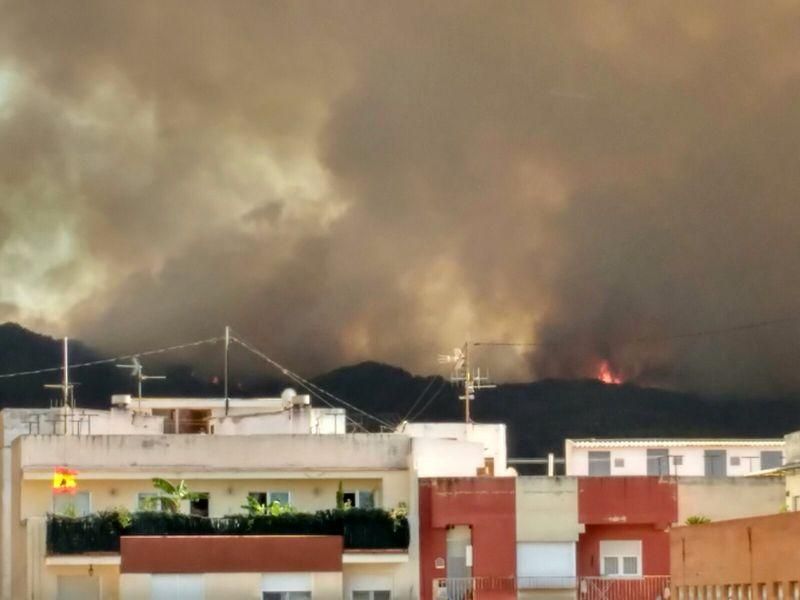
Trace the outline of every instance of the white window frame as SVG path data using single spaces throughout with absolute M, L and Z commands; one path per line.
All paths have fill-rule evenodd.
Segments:
M 88 506 L 87 515 L 92 514 L 93 510 L 93 502 L 92 491 L 79 490 L 72 494 L 52 494 L 51 507 L 52 514 L 64 514 L 62 513 L 56 513 L 56 499 L 59 497 L 64 497 L 66 496 L 73 497 L 77 495 L 86 495 L 88 499 Z M 80 517 L 85 515 L 76 515 Z
M 355 498 L 355 503 L 351 508 L 362 508 L 360 498 L 360 493 L 368 493 L 372 495 L 372 508 L 378 508 L 378 496 L 377 492 L 371 489 L 347 489 L 343 491 L 343 495 L 346 494 L 353 494 Z
M 353 589 L 350 594 L 350 600 L 355 600 L 356 593 L 365 593 L 369 594 L 368 600 L 375 600 L 375 592 L 389 592 L 389 600 L 392 600 L 393 596 L 391 589 L 372 589 L 368 590 L 364 589 Z
M 599 546 L 599 563 L 601 576 L 611 578 L 631 578 L 642 577 L 643 567 L 643 554 L 642 547 L 643 545 L 641 540 L 601 540 Z M 636 558 L 637 564 L 637 569 L 636 573 L 624 573 L 624 558 Z M 605 566 L 606 558 L 615 559 L 618 566 L 618 573 L 610 574 L 605 574 Z
M 267 493 L 267 506 L 272 505 L 276 498 L 273 498 L 273 494 L 286 494 L 287 498 L 287 502 L 285 503 L 281 502 L 282 505 L 292 505 L 292 494 L 290 490 L 269 490 Z

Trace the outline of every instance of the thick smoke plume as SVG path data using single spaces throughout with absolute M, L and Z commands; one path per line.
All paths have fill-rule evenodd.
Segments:
M 401 3 L 339 2 L 0 2 L 0 316 L 57 333 L 68 332 L 108 349 L 132 350 L 203 337 L 229 323 L 281 360 L 307 373 L 363 358 L 390 361 L 424 373 L 434 369 L 436 354 L 464 340 L 541 341 L 530 354 L 485 349 L 480 359 L 506 376 L 593 376 L 603 360 L 626 379 L 693 389 L 774 393 L 800 390 L 800 324 L 666 341 L 672 335 L 800 313 L 800 283 L 796 278 L 800 248 L 800 12 L 794 2 L 673 2 L 638 4 L 610 2 Z

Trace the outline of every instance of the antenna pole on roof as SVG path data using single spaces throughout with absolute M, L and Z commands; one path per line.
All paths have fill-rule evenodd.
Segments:
M 69 380 L 69 346 L 68 337 L 63 337 L 63 378 L 61 384 L 47 384 L 43 387 L 54 389 L 60 389 L 62 393 L 62 405 L 66 411 L 71 406 L 73 397 L 71 393 L 73 387 Z
M 225 415 L 228 416 L 229 412 L 229 360 L 230 338 L 230 327 L 226 325 L 224 340 L 225 338 L 224 351 L 224 386 L 225 408 Z
M 465 402 L 465 424 L 472 423 L 470 402 L 475 399 L 475 391 L 481 389 L 493 388 L 497 386 L 490 383 L 488 376 L 481 376 L 479 368 L 477 371 L 477 375 L 473 373 L 470 363 L 470 347 L 471 343 L 468 339 L 461 348 L 456 348 L 452 355 L 439 355 L 439 362 L 443 364 L 453 364 L 453 370 L 451 378 L 451 382 L 463 385 L 463 394 L 458 397 Z

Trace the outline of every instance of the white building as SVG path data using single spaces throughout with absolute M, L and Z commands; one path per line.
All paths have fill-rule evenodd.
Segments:
M 657 475 L 715 477 L 727 477 L 746 476 L 761 471 L 781 466 L 784 461 L 783 452 L 785 443 L 783 439 L 592 439 L 566 439 L 565 444 L 566 474 L 574 476 L 649 476 Z
M 414 426 L 414 433 L 346 434 L 344 410 L 311 408 L 308 397 L 288 391 L 279 398 L 231 399 L 132 398 L 115 395 L 111 410 L 53 409 L 5 409 L 0 412 L 0 434 L 3 444 L 0 505 L 0 596 L 1 600 L 73 598 L 171 598 L 175 589 L 185 590 L 188 597 L 213 597 L 221 589 L 230 600 L 297 591 L 299 596 L 335 600 L 361 598 L 413 600 L 419 596 L 418 482 L 420 477 L 472 477 L 505 468 L 505 429 L 501 426 L 470 426 L 441 424 Z M 279 500 L 304 513 L 335 508 L 339 489 L 353 507 L 390 509 L 407 506 L 410 536 L 408 549 L 372 552 L 331 547 L 328 540 L 313 541 L 314 536 L 288 536 L 280 543 L 297 546 L 294 554 L 318 566 L 323 553 L 335 564 L 323 572 L 290 563 L 291 552 L 282 552 L 282 564 L 292 566 L 291 572 L 273 572 L 277 567 L 266 563 L 261 571 L 185 573 L 126 572 L 120 553 L 100 556 L 95 553 L 52 555 L 46 550 L 46 515 L 60 512 L 67 502 L 71 514 L 81 515 L 114 508 L 141 509 L 154 494 L 152 477 L 185 482 L 202 496 L 186 504 L 184 511 L 214 518 L 241 512 L 247 496 L 255 495 L 262 501 Z M 78 490 L 66 497 L 53 490 L 54 472 L 63 467 L 77 472 Z M 140 560 L 148 558 L 144 543 L 160 544 L 140 537 L 134 540 Z M 300 552 L 300 542 L 312 545 L 311 551 Z M 181 542 L 176 535 L 161 547 Z M 226 560 L 224 553 L 207 560 Z M 212 544 L 227 543 L 219 535 Z

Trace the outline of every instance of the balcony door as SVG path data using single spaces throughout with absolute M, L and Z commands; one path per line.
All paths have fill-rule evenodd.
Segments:
M 468 526 L 455 526 L 447 530 L 447 557 L 446 570 L 447 578 L 468 578 L 472 576 L 472 561 L 471 552 L 472 548 L 471 539 L 471 528 Z

